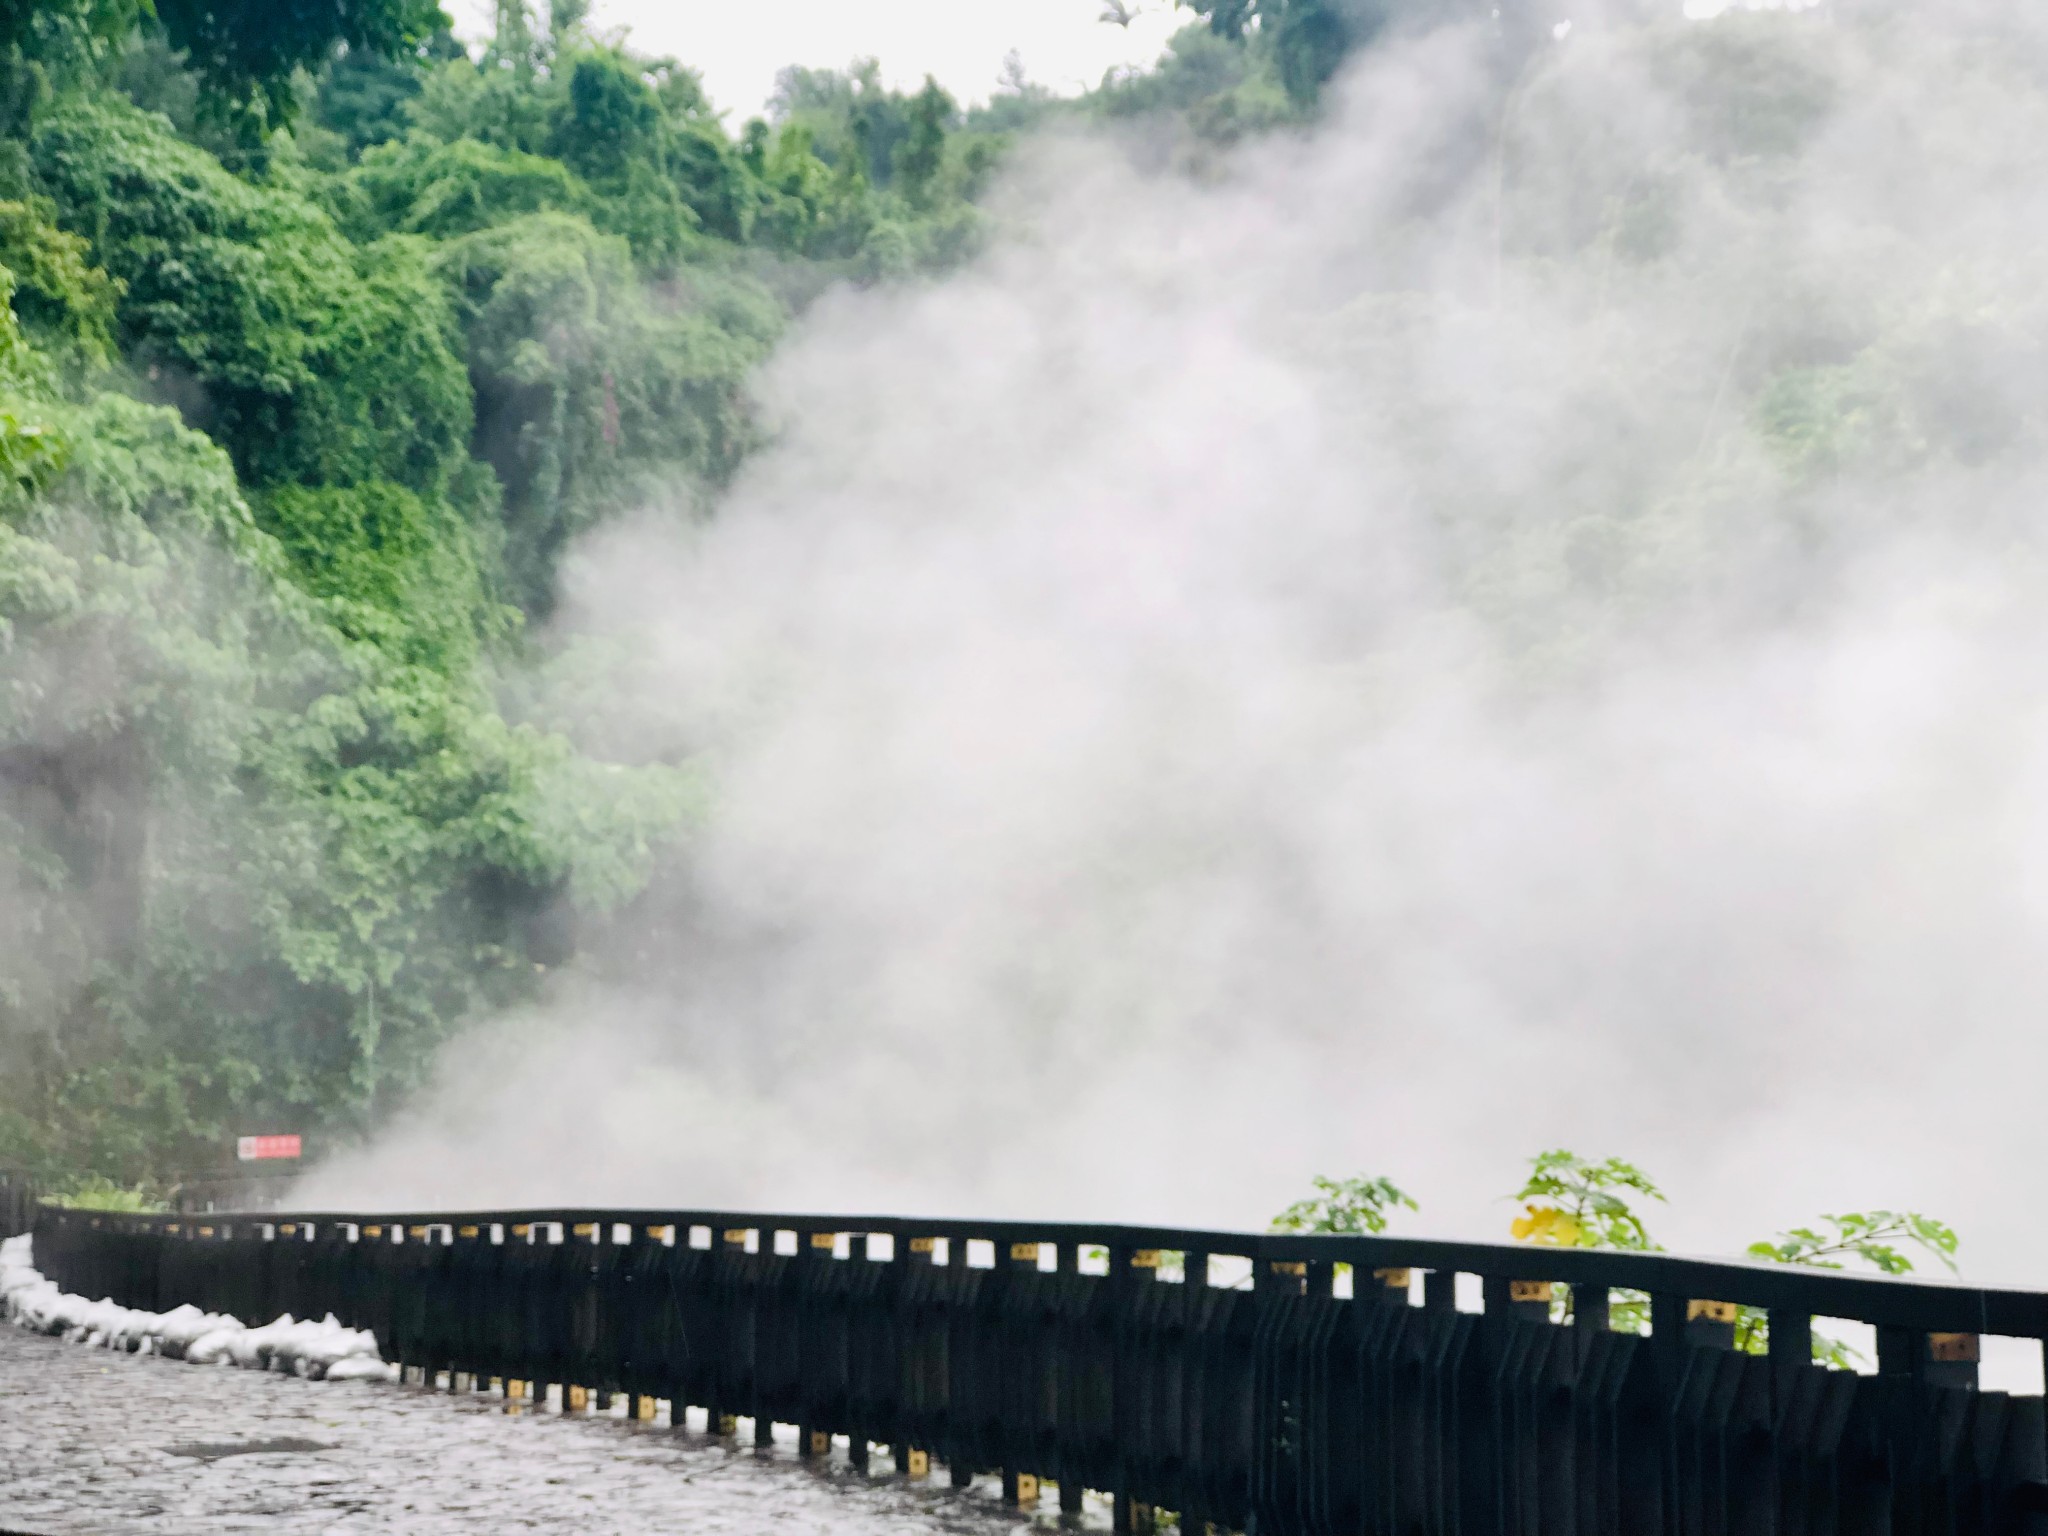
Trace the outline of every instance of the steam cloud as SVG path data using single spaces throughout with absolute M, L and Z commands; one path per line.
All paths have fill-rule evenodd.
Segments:
M 1444 33 L 1362 59 L 1323 129 L 1161 171 L 1124 143 L 1062 138 L 1026 153 L 1000 209 L 1008 231 L 970 271 L 930 287 L 842 294 L 813 313 L 763 386 L 779 437 L 704 527 L 652 514 L 591 536 L 572 563 L 563 626 L 612 681 L 562 699 L 593 750 L 700 761 L 710 809 L 685 858 L 531 1018 L 494 1021 L 450 1053 L 444 1085 L 380 1143 L 314 1181 L 315 1203 L 636 1202 L 1260 1224 L 1319 1172 L 1389 1172 L 1424 1201 L 1408 1230 L 1502 1238 L 1519 1160 L 1549 1144 L 1640 1159 L 1673 1195 L 1653 1224 L 1670 1247 L 1726 1252 L 1821 1210 L 1918 1206 L 1957 1224 L 1974 1278 L 2048 1277 L 2048 1230 L 2034 1219 L 2048 1063 L 2048 615 L 2042 557 L 2048 350 L 2048 27 L 2013 4 L 1606 29 L 1587 21 L 1509 94 L 1476 36 Z

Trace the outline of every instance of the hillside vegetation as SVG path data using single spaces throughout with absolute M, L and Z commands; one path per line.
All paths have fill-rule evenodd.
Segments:
M 936 86 L 890 90 L 873 64 L 788 73 L 769 113 L 735 123 L 683 62 L 641 56 L 559 0 L 546 24 L 508 0 L 489 46 L 466 51 L 428 0 L 334 6 L 68 0 L 0 15 L 0 597 L 0 1165 L 145 1182 L 214 1164 L 238 1130 L 359 1135 L 405 1098 L 456 1026 L 526 999 L 571 954 L 577 920 L 630 903 L 705 795 L 688 761 L 599 762 L 516 702 L 570 542 L 629 507 L 705 519 L 764 433 L 748 384 L 795 316 L 837 286 L 929 282 L 972 260 L 992 234 L 985 197 L 1020 138 L 1045 127 L 1105 128 L 1176 171 L 1207 175 L 1246 136 L 1303 132 L 1339 59 L 1390 31 L 1493 15 L 1490 7 L 1208 0 L 1159 65 L 1059 100 L 1018 71 L 970 110 Z M 1541 89 L 1551 24 L 1535 6 L 1509 6 L 1496 27 L 1501 94 L 1576 158 L 1513 153 L 1507 139 L 1446 148 L 1446 183 L 1493 157 L 1502 262 L 1628 275 L 1683 256 L 1672 230 L 1693 200 L 1768 212 L 1841 87 L 1833 56 L 1787 18 L 1689 30 L 1662 18 L 1622 49 L 1689 102 L 1689 117 L 1635 146 L 1613 121 L 1568 117 L 1583 95 Z M 2036 441 L 2036 409 L 1946 414 L 1944 359 L 1995 365 L 2030 344 L 1993 310 L 1912 315 L 1807 308 L 1804 344 L 1752 348 L 1703 391 L 1775 446 L 1774 485 L 1823 486 L 1871 450 L 1978 462 Z M 1590 517 L 1519 546 L 1464 525 L 1480 605 L 1549 581 L 1684 586 L 1672 540 Z M 1404 301 L 1365 296 L 1328 343 L 1398 353 Z M 1798 271 L 1756 325 L 1791 337 Z M 1892 344 L 1965 328 L 1976 352 Z M 1745 493 L 1698 470 L 1689 504 Z M 1566 501 L 1596 469 L 1559 466 Z
M 793 78 L 784 111 L 732 133 L 687 70 L 593 37 L 565 5 L 549 30 L 508 4 L 495 42 L 472 59 L 430 8 L 392 7 L 383 31 L 310 37 L 261 57 L 211 57 L 165 3 L 155 19 L 118 7 L 36 8 L 7 23 L 7 132 L 0 169 L 0 652 L 0 1164 L 158 1180 L 215 1162 L 235 1130 L 266 1124 L 346 1134 L 402 1096 L 451 1026 L 526 995 L 566 952 L 567 912 L 601 910 L 635 890 L 655 849 L 685 827 L 694 795 L 686 767 L 595 763 L 500 707 L 500 678 L 549 604 L 555 559 L 574 533 L 645 497 L 701 512 L 755 439 L 745 382 L 797 308 L 834 282 L 874 282 L 957 263 L 978 238 L 973 194 L 1001 141 L 971 130 L 944 92 L 889 93 L 870 71 Z

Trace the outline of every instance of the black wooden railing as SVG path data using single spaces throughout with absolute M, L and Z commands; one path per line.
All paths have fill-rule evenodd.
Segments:
M 37 1186 L 24 1172 L 0 1169 L 0 1239 L 13 1237 L 32 1230 L 41 1194 Z
M 1008 1499 L 1028 1503 L 1047 1479 L 1071 1509 L 1087 1488 L 1111 1493 L 1122 1530 L 1177 1511 L 1182 1531 L 1495 1536 L 1717 1536 L 1726 1533 L 1994 1533 L 2048 1530 L 2048 1430 L 2041 1399 L 1976 1390 L 1978 1339 L 1987 1334 L 2048 1339 L 2048 1294 L 1683 1258 L 1386 1238 L 1287 1236 L 1101 1226 L 688 1211 L 565 1210 L 396 1215 L 131 1216 L 44 1209 L 36 1226 L 37 1264 L 68 1290 L 160 1311 L 183 1301 L 257 1322 L 282 1312 L 340 1315 L 416 1372 L 502 1381 L 507 1393 L 629 1394 L 645 1418 L 659 1399 L 705 1409 L 714 1431 L 750 1416 L 759 1441 L 787 1423 L 808 1455 L 844 1435 L 864 1468 L 870 1442 L 893 1446 L 898 1468 L 917 1477 L 937 1458 L 958 1481 L 1000 1469 Z M 1877 1373 L 1824 1371 L 1809 1360 L 1816 1315 L 1876 1325 Z M 1648 1294 L 1649 1335 L 1612 1329 L 1608 1301 L 1615 1288 Z M 1734 1348 L 1736 1305 L 1768 1314 L 1768 1354 Z M 1483 1312 L 1459 1308 L 1457 1277 L 1473 1275 Z M 1337 1265 L 1355 1266 L 1354 1296 L 1334 1295 Z

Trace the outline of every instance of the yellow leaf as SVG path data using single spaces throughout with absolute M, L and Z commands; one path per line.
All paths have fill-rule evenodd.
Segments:
M 1552 1207 L 1530 1207 L 1526 1208 L 1528 1214 L 1512 1222 L 1511 1233 L 1516 1240 L 1555 1246 L 1579 1246 L 1581 1233 L 1579 1223 L 1562 1210 Z

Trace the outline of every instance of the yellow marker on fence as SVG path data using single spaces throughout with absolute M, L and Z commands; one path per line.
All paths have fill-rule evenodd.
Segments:
M 1979 1362 L 1981 1349 L 1979 1335 L 1969 1333 L 1930 1333 L 1928 1337 L 1930 1358 L 1935 1361 L 1956 1362 Z
M 1307 1269 L 1305 1261 L 1272 1261 L 1271 1270 L 1275 1273 L 1300 1277 L 1306 1275 Z
M 1037 1504 L 1040 1493 L 1039 1479 L 1035 1475 L 1019 1473 L 1017 1477 L 1016 1503 L 1019 1508 L 1031 1508 Z
M 734 1436 L 737 1432 L 737 1416 L 729 1414 L 722 1414 L 717 1417 L 715 1428 L 715 1433 L 723 1437 Z
M 508 1401 L 515 1401 L 522 1400 L 525 1396 L 525 1383 L 518 1379 L 508 1379 L 505 1383 L 505 1395 Z
M 1373 1277 L 1381 1282 L 1388 1289 L 1407 1289 L 1411 1286 L 1412 1270 L 1405 1268 L 1387 1268 L 1372 1271 Z
M 361 1228 L 361 1236 L 368 1239 L 380 1239 L 384 1233 L 384 1228 L 380 1225 L 367 1225 Z
M 659 1226 L 650 1226 L 645 1229 L 645 1234 L 651 1241 L 666 1242 L 671 1238 L 674 1231 L 673 1225 L 661 1225 Z
M 649 1396 L 640 1396 L 635 1399 L 635 1419 L 640 1422 L 651 1422 L 656 1416 L 656 1398 Z
M 1156 1270 L 1161 1267 L 1162 1255 L 1161 1250 L 1141 1249 L 1134 1251 L 1129 1263 L 1132 1268 Z
M 832 1233 L 815 1232 L 810 1235 L 810 1245 L 813 1249 L 836 1250 L 837 1240 L 837 1235 Z
M 828 1431 L 814 1430 L 810 1432 L 808 1443 L 809 1454 L 815 1458 L 829 1456 L 832 1446 L 832 1437 Z
M 928 1477 L 930 1472 L 930 1456 L 927 1450 L 913 1448 L 908 1452 L 906 1474 L 910 1480 L 922 1480 Z
M 748 1233 L 747 1229 L 726 1229 L 723 1233 L 723 1241 L 729 1245 L 736 1245 L 743 1246 L 747 1239 Z
M 532 1231 L 531 1224 L 516 1224 L 511 1229 L 512 1236 L 519 1238 L 529 1238 Z
M 909 1251 L 913 1254 L 931 1254 L 935 1251 L 936 1239 L 931 1237 L 914 1237 L 909 1240 Z
M 424 1240 L 427 1235 L 427 1227 L 423 1225 L 407 1227 L 407 1234 L 409 1238 Z
M 211 1237 L 215 1235 L 215 1229 L 210 1226 L 203 1226 L 198 1229 L 200 1237 Z
M 1737 1321 L 1738 1311 L 1736 1304 L 1720 1301 L 1694 1299 L 1688 1302 L 1687 1321 L 1698 1319 L 1716 1323 L 1732 1324 Z
M 597 1235 L 597 1223 L 581 1223 L 574 1225 L 572 1235 L 579 1238 L 588 1237 L 594 1240 Z
M 581 1412 L 587 1409 L 589 1401 L 589 1393 L 587 1387 L 571 1385 L 564 1388 L 564 1411 L 569 1412 Z
M 278 1231 L 280 1235 L 288 1237 L 296 1235 L 298 1229 L 295 1223 L 286 1223 L 279 1226 Z
M 1033 1242 L 1019 1242 L 1010 1244 L 1009 1255 L 1012 1262 L 1029 1263 L 1036 1263 L 1039 1258 L 1040 1244 Z
M 464 1225 L 458 1229 L 458 1236 L 464 1239 L 476 1239 L 480 1233 L 479 1227 L 475 1225 Z
M 1550 1303 L 1554 1296 L 1554 1284 L 1547 1281 L 1511 1281 L 1510 1286 L 1510 1300 L 1519 1303 Z

